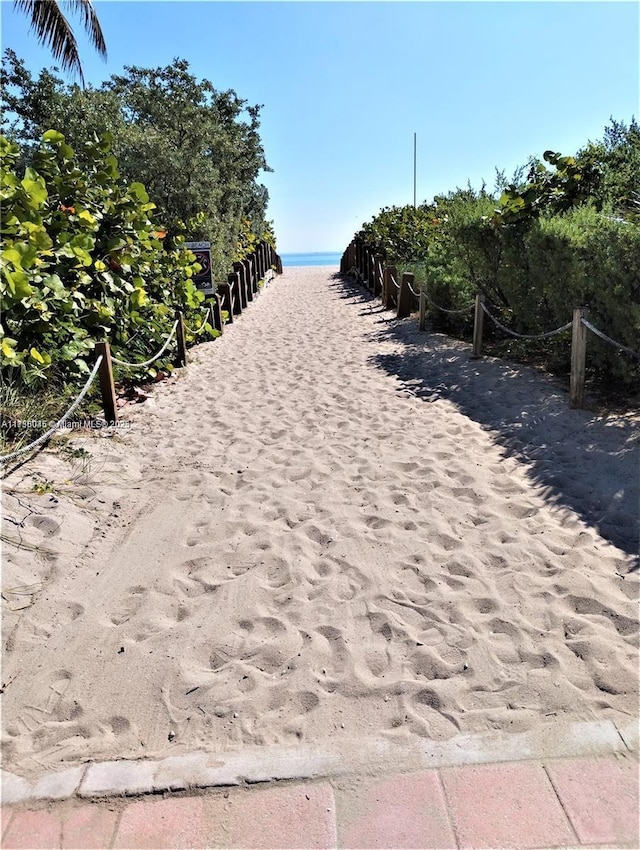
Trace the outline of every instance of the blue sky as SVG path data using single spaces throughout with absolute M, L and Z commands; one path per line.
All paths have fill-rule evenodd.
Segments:
M 418 141 L 417 193 L 419 202 L 468 182 L 493 186 L 496 165 L 510 173 L 530 155 L 552 149 L 572 154 L 589 139 L 600 138 L 610 116 L 627 121 L 639 115 L 640 19 L 637 2 L 213 2 L 95 1 L 110 55 L 106 64 L 97 58 L 78 32 L 86 80 L 95 85 L 128 65 L 163 67 L 179 56 L 188 60 L 195 75 L 211 80 L 218 89 L 232 88 L 251 103 L 263 104 L 261 134 L 272 173 L 263 177 L 270 193 L 269 217 L 274 220 L 280 252 L 342 250 L 360 226 L 383 206 L 413 202 L 413 133 Z M 2 44 L 15 50 L 33 72 L 53 64 L 48 52 L 34 42 L 24 17 L 14 11 L 10 0 L 2 0 Z

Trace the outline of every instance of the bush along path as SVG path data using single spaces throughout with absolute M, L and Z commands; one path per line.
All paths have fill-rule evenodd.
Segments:
M 184 362 L 184 356 L 176 358 L 169 342 L 176 333 L 183 350 L 196 341 L 216 337 L 222 329 L 226 303 L 216 298 L 217 310 L 210 310 L 192 279 L 200 269 L 194 254 L 184 246 L 187 224 L 174 228 L 171 234 L 154 219 L 154 207 L 142 183 L 122 183 L 107 135 L 86 143 L 82 161 L 89 164 L 79 168 L 74 152 L 60 132 L 47 131 L 24 174 L 18 174 L 19 147 L 0 136 L 2 227 L 3 250 L 0 256 L 0 365 L 5 396 L 8 387 L 16 397 L 49 387 L 63 399 L 77 394 L 95 369 L 98 345 L 107 339 L 113 359 L 127 366 L 128 380 L 148 380 L 172 370 L 175 362 Z M 272 246 L 249 243 L 251 276 L 266 275 L 267 265 L 280 266 Z M 16 442 L 10 426 L 4 429 L 3 441 Z M 176 329 L 177 312 L 182 316 Z M 258 288 L 258 280 L 248 282 Z
M 458 189 L 417 207 L 385 207 L 356 233 L 354 242 L 380 257 L 388 267 L 396 267 L 398 284 L 404 272 L 415 274 L 415 284 L 425 290 L 432 328 L 468 340 L 474 329 L 473 312 L 465 308 L 481 293 L 494 320 L 485 326 L 485 336 L 493 351 L 514 360 L 537 363 L 558 374 L 568 374 L 572 356 L 571 333 L 550 336 L 549 331 L 569 324 L 576 307 L 588 308 L 589 349 L 585 375 L 595 389 L 614 391 L 623 399 L 633 398 L 639 384 L 640 295 L 638 271 L 640 267 L 640 129 L 634 120 L 629 126 L 613 121 L 601 143 L 590 143 L 574 156 L 564 156 L 552 151 L 544 152 L 542 160 L 533 159 L 515 173 L 511 183 L 499 174 L 494 195 L 485 190 Z

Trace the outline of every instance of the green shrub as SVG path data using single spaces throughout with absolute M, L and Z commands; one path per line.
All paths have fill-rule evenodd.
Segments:
M 82 169 L 77 165 L 75 155 L 62 134 L 52 130 L 44 133 L 42 143 L 22 176 L 15 171 L 20 152 L 17 146 L 0 136 L 1 193 L 3 250 L 0 256 L 1 366 L 3 379 L 11 382 L 17 374 L 25 384 L 35 384 L 53 376 L 76 382 L 89 370 L 95 342 L 108 337 L 117 358 L 140 362 L 158 349 L 172 326 L 175 308 L 182 308 L 193 325 L 199 325 L 201 296 L 190 279 L 197 268 L 194 255 L 183 247 L 184 235 L 176 235 L 169 246 L 162 245 L 167 232 L 152 219 L 154 207 L 141 183 L 123 184 L 119 179 L 116 159 L 110 155 L 110 140 L 106 135 L 84 145 Z M 168 356 L 157 365 L 169 366 Z

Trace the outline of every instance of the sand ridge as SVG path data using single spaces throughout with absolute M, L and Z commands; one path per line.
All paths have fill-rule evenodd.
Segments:
M 468 362 L 468 347 L 435 334 L 416 336 L 414 319 L 400 323 L 362 291 L 325 268 L 288 269 L 220 339 L 199 347 L 188 370 L 127 416 L 132 428 L 99 447 L 112 474 L 94 486 L 112 525 L 81 534 L 88 508 L 64 504 L 58 512 L 70 544 L 47 538 L 55 568 L 41 569 L 22 552 L 11 556 L 9 566 L 23 578 L 46 575 L 46 589 L 27 610 L 4 615 L 3 734 L 5 766 L 24 775 L 90 759 L 156 757 L 199 749 L 214 753 L 249 745 L 291 744 L 381 734 L 400 741 L 498 729 L 521 731 L 558 720 L 624 719 L 637 712 L 637 573 L 632 555 L 633 518 L 625 507 L 637 482 L 637 441 L 628 438 L 626 420 L 598 433 L 600 455 L 618 459 L 624 478 L 610 482 L 611 465 L 595 465 L 591 490 L 580 495 L 584 479 L 571 477 L 571 434 L 597 433 L 594 414 L 570 410 L 548 379 L 494 361 Z M 594 489 L 614 500 L 609 539 L 596 531 Z M 507 443 L 505 422 L 516 408 L 537 420 L 527 436 Z M 548 487 L 537 463 L 546 445 L 555 447 L 542 460 L 555 462 L 556 487 Z M 571 482 L 571 498 L 562 503 L 562 475 Z M 544 398 L 544 422 L 531 402 Z M 461 380 L 472 367 L 475 381 Z

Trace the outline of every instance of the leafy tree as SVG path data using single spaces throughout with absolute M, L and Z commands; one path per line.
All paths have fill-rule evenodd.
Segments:
M 573 157 L 549 151 L 518 168 L 510 182 L 500 170 L 495 177 L 499 199 L 482 189 L 458 189 L 417 208 L 384 208 L 355 235 L 387 253 L 387 259 L 407 270 L 413 270 L 433 301 L 443 308 L 463 308 L 479 290 L 487 296 L 492 309 L 510 329 L 526 334 L 539 334 L 569 322 L 575 305 L 589 305 L 591 321 L 613 338 L 637 352 L 640 335 L 640 289 L 637 278 L 640 266 L 640 128 L 633 118 L 629 125 L 612 120 L 601 142 L 590 143 Z M 623 387 L 635 387 L 640 377 L 640 364 L 629 355 L 594 337 L 590 337 L 588 361 L 590 373 Z M 525 360 L 533 355 L 566 374 L 571 353 L 568 334 L 540 341 L 506 342 L 508 352 Z M 453 316 L 434 309 L 429 314 L 435 328 L 464 335 L 470 329 L 469 313 Z M 484 326 L 487 337 L 500 336 L 490 321 Z
M 567 156 L 548 150 L 543 155 L 543 162 L 535 158 L 530 159 L 527 181 L 524 185 L 511 184 L 506 187 L 500 198 L 499 207 L 496 211 L 496 223 L 503 224 L 529 223 L 543 212 L 560 212 L 568 210 L 583 203 L 592 196 L 601 176 L 599 164 L 594 161 L 578 160 L 572 156 Z M 547 168 L 544 162 L 553 166 L 555 170 Z
M 629 124 L 611 119 L 610 125 L 605 128 L 603 139 L 595 142 L 590 142 L 576 154 L 576 159 L 581 163 L 598 166 L 601 173 L 601 180 L 592 193 L 593 200 L 598 209 L 609 208 L 618 215 L 638 220 L 640 216 L 640 126 L 633 116 Z
M 123 75 L 113 76 L 98 89 L 67 86 L 50 71 L 44 71 L 34 80 L 14 53 L 6 51 L 3 64 L 3 100 L 6 135 L 32 150 L 38 145 L 41 134 L 50 128 L 63 132 L 82 160 L 84 141 L 108 131 L 113 137 L 113 147 L 123 179 L 143 183 L 171 233 L 183 222 L 199 217 L 200 224 L 189 236 L 211 240 L 214 272 L 223 276 L 236 255 L 241 230 L 247 227 L 257 240 L 267 236 L 266 208 L 269 193 L 258 181 L 261 170 L 268 170 L 258 130 L 260 106 L 250 106 L 232 91 L 218 92 L 208 80 L 199 81 L 190 73 L 187 61 L 177 59 L 167 68 L 146 69 L 128 66 Z
M 143 360 L 168 333 L 177 307 L 188 312 L 188 321 L 199 324 L 202 315 L 196 311 L 203 297 L 192 283 L 196 257 L 182 246 L 185 236 L 178 234 L 170 241 L 155 217 L 154 206 L 141 183 L 123 183 L 107 137 L 85 144 L 84 159 L 90 164 L 79 169 L 74 152 L 61 133 L 49 129 L 25 172 L 17 171 L 18 147 L 0 136 L 0 197 L 2 204 L 0 271 L 0 363 L 3 379 L 18 373 L 22 382 L 30 385 L 56 374 L 70 380 L 85 373 L 96 341 L 108 337 L 117 356 Z
M 62 10 L 60 0 L 14 0 L 14 7 L 28 16 L 33 30 L 39 42 L 49 47 L 55 59 L 61 61 L 62 68 L 78 75 L 84 86 L 84 80 L 78 47 L 72 28 Z M 103 33 L 96 13 L 90 0 L 66 0 L 66 4 L 79 15 L 92 44 L 101 57 L 106 59 L 107 51 Z

